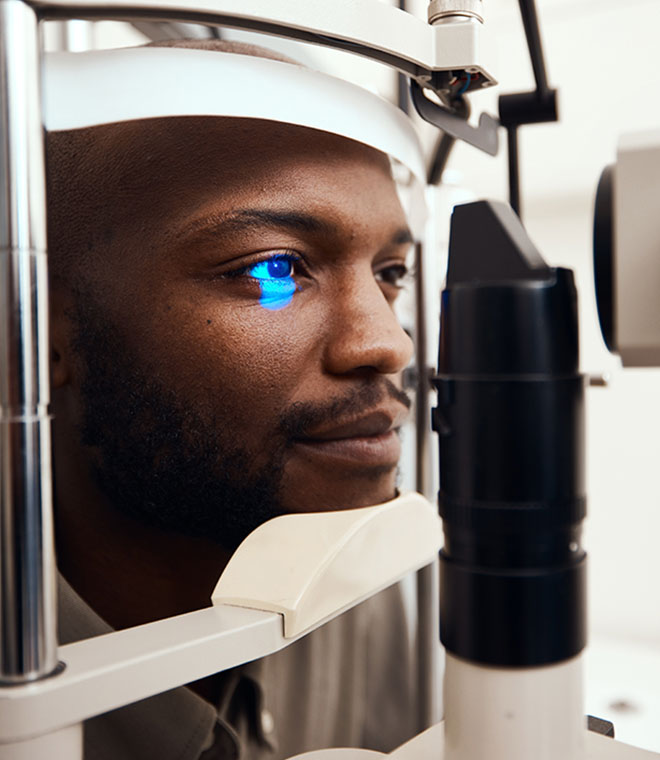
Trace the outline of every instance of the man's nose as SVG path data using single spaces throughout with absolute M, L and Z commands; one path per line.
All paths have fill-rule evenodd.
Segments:
M 406 367 L 413 354 L 413 342 L 401 326 L 397 317 L 376 280 L 370 272 L 368 277 L 340 289 L 331 303 L 325 351 L 325 369 L 332 374 L 347 374 L 369 370 L 384 374 L 396 374 Z

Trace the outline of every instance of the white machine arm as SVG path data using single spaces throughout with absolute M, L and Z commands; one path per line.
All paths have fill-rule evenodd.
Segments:
M 482 88 L 495 84 L 482 38 L 483 25 L 475 19 L 466 18 L 452 23 L 431 26 L 413 15 L 376 0 L 333 0 L 329 2 L 315 3 L 296 0 L 114 0 L 111 4 L 105 0 L 32 0 L 30 4 L 42 19 L 63 19 L 176 20 L 194 23 L 211 24 L 266 33 L 347 50 L 382 62 L 424 83 L 428 83 L 435 71 L 463 70 L 481 74 Z

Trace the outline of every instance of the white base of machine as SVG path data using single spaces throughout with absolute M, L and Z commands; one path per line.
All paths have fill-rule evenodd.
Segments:
M 83 723 L 78 723 L 51 733 L 22 741 L 9 744 L 0 744 L 0 760 L 36 760 L 40 758 L 47 758 L 51 760 L 69 760 L 75 758 L 82 757 L 83 747 Z
M 540 667 L 510 668 L 483 666 L 464 661 L 447 653 L 444 680 L 445 726 L 444 738 L 446 760 L 475 760 L 480 757 L 495 760 L 551 760 L 583 760 L 585 732 L 582 687 L 582 656 L 554 664 Z
M 372 760 L 378 755 L 396 760 L 648 760 L 660 758 L 659 754 L 627 745 L 587 730 L 582 697 L 582 656 L 553 665 L 531 668 L 500 668 L 475 665 L 447 654 L 444 681 L 445 720 L 417 736 L 388 755 L 357 749 L 334 749 L 312 752 L 297 756 L 296 760 Z
M 660 755 L 628 745 L 622 743 L 610 738 L 588 731 L 583 727 L 582 741 L 583 749 L 583 760 L 658 760 Z M 440 723 L 419 735 L 396 750 L 388 756 L 394 760 L 445 760 L 449 757 L 445 737 L 445 723 Z M 475 754 L 471 756 L 471 760 L 493 760 L 497 757 L 493 752 L 489 752 L 483 747 L 483 754 Z M 480 733 L 479 716 L 475 711 L 473 733 Z M 564 756 L 556 753 L 553 760 L 564 760 Z M 340 759 L 348 760 L 348 755 Z M 334 760 L 340 760 L 339 756 L 335 756 Z M 534 728 L 532 724 L 530 731 Z
M 351 748 L 336 748 L 320 750 L 298 755 L 294 760 L 377 760 L 384 757 L 393 760 L 446 760 L 450 757 L 445 740 L 445 723 L 441 722 L 422 733 L 388 755 L 370 750 Z M 82 725 L 78 724 L 47 735 L 8 745 L 0 745 L 0 760 L 34 760 L 42 757 L 51 760 L 68 760 L 72 757 L 80 757 L 82 752 Z M 581 760 L 658 760 L 658 754 L 631 746 L 584 730 L 582 743 L 584 750 Z M 498 756 L 484 748 L 482 753 L 470 755 L 471 760 L 494 760 Z M 472 733 L 480 733 L 479 717 L 475 711 Z M 553 760 L 564 760 L 564 756 L 556 753 Z M 530 724 L 530 732 L 535 727 Z
M 383 753 L 352 748 L 338 748 L 315 751 L 296 756 L 293 760 L 375 760 L 379 758 L 388 758 L 392 760 L 445 760 L 449 757 L 445 737 L 445 723 L 442 722 L 422 733 L 388 755 Z M 660 755 L 622 743 L 610 738 L 583 729 L 582 742 L 584 751 L 583 760 L 658 760 Z M 484 754 L 473 754 L 470 760 L 494 760 L 495 754 L 484 749 Z M 479 733 L 478 717 L 475 712 L 473 731 Z M 564 760 L 564 756 L 556 754 L 553 760 Z

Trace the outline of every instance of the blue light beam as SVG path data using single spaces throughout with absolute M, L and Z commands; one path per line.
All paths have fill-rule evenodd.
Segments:
M 293 272 L 293 261 L 290 256 L 278 255 L 268 260 L 257 263 L 249 269 L 249 275 L 258 281 L 261 289 L 260 305 L 266 309 L 274 311 L 279 310 L 289 305 L 296 289 L 296 285 L 292 276 Z

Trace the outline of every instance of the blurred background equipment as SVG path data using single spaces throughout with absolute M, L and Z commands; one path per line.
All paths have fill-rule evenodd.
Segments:
M 594 234 L 594 272 L 598 312 L 603 337 L 608 348 L 620 356 L 625 367 L 660 367 L 660 130 L 624 135 L 619 142 L 616 162 L 604 170 L 599 183 L 595 207 Z

